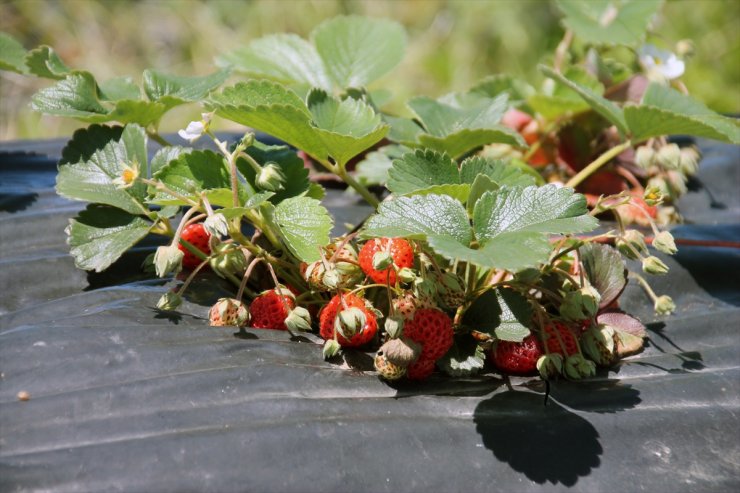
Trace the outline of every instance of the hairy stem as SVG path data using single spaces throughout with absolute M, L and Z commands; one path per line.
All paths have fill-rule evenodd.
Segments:
M 586 179 L 597 171 L 612 159 L 620 154 L 633 144 L 629 140 L 617 146 L 612 148 L 600 156 L 584 168 L 569 180 L 566 184 L 567 187 L 574 188 L 580 184 Z

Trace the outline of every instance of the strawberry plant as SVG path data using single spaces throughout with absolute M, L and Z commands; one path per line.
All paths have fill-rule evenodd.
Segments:
M 677 251 L 673 236 L 658 227 L 680 219 L 674 205 L 699 163 L 697 149 L 673 144 L 667 136 L 680 133 L 740 144 L 738 121 L 716 114 L 691 97 L 680 79 L 685 63 L 675 55 L 643 43 L 660 1 L 591 2 L 583 0 L 557 0 L 565 29 L 563 41 L 540 68 L 545 80 L 538 86 L 505 74 L 492 75 L 468 90 L 439 97 L 416 96 L 406 103 L 407 114 L 394 114 L 384 109 L 384 92 L 367 89 L 402 60 L 406 35 L 401 25 L 389 20 L 341 17 L 320 24 L 308 40 L 289 34 L 270 35 L 222 55 L 214 72 L 204 76 L 177 76 L 154 70 L 145 70 L 138 85 L 130 77 L 99 82 L 91 72 L 69 68 L 49 46 L 28 51 L 4 34 L 0 68 L 54 81 L 30 102 L 37 111 L 90 123 L 76 132 L 64 150 L 55 186 L 60 196 L 89 203 L 67 226 L 68 242 L 78 268 L 102 272 L 147 235 L 158 235 L 166 240 L 149 259 L 157 275 L 173 283 L 157 304 L 160 310 L 177 310 L 193 279 L 209 268 L 233 287 L 233 297 L 219 299 L 208 311 L 211 325 L 316 332 L 324 339 L 323 354 L 328 359 L 351 347 L 374 352 L 375 370 L 386 380 L 422 380 L 438 370 L 452 376 L 467 376 L 490 368 L 505 374 L 539 374 L 544 378 L 582 379 L 643 348 L 644 325 L 619 308 L 619 298 L 630 277 L 644 287 L 660 315 L 676 309 L 670 297 L 656 295 L 641 274 L 627 271 L 626 257 L 652 276 L 666 274 L 668 267 L 647 245 L 669 256 Z M 333 217 L 322 201 L 327 177 L 344 184 L 375 211 L 353 230 L 332 238 Z M 202 118 L 185 126 L 173 143 L 157 131 L 162 117 L 174 107 L 194 103 L 203 106 Z M 211 130 L 217 117 L 253 129 L 228 142 Z M 252 130 L 278 138 L 284 145 L 263 144 Z M 211 139 L 207 148 L 193 148 L 197 139 Z M 243 79 L 225 87 L 227 80 L 242 75 Z M 630 229 L 632 222 L 649 229 Z

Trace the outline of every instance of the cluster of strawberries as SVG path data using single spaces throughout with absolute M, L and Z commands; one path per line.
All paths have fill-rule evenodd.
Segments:
M 450 316 L 465 300 L 465 284 L 456 276 L 434 270 L 430 264 L 421 276 L 414 267 L 420 265 L 425 257 L 424 252 L 415 252 L 411 243 L 401 238 L 379 238 L 366 241 L 358 253 L 346 239 L 328 245 L 321 260 L 300 267 L 311 294 L 318 296 L 311 301 L 323 305 L 318 312 L 319 334 L 326 341 L 323 352 L 326 359 L 334 356 L 343 348 L 360 348 L 380 344 L 374 359 L 375 367 L 381 377 L 387 380 L 396 380 L 404 377 L 410 380 L 424 380 L 433 373 L 437 362 L 452 348 L 455 335 L 453 320 Z M 518 375 L 566 373 L 576 378 L 593 373 L 593 364 L 581 356 L 575 331 L 561 322 L 552 322 L 540 331 L 531 334 L 521 342 L 497 341 L 489 345 L 489 360 L 502 373 Z M 214 326 L 231 326 L 281 330 L 312 330 L 310 311 L 297 305 L 297 292 L 293 288 L 277 287 L 260 293 L 248 306 L 238 299 L 222 298 L 210 309 L 210 323 Z M 209 255 L 209 236 L 201 224 L 196 223 L 184 229 L 182 238 L 205 253 Z M 203 261 L 181 246 L 184 255 L 183 266 L 192 269 Z M 364 295 L 371 288 L 382 294 L 376 304 L 382 303 L 389 315 L 385 315 Z M 385 318 L 383 330 L 378 332 L 379 320 Z

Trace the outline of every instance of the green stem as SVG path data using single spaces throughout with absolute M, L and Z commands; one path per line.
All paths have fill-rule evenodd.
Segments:
M 600 168 L 632 145 L 631 141 L 629 140 L 617 146 L 612 148 L 600 156 L 584 168 L 569 180 L 566 184 L 567 187 L 575 188 Z
M 147 131 L 147 134 L 149 138 L 150 138 L 164 147 L 168 147 L 172 146 L 172 144 L 162 137 L 158 132 L 154 131 Z
M 373 208 L 377 208 L 380 203 L 376 197 L 364 186 L 354 179 L 346 170 L 343 166 L 338 168 L 336 174 L 341 178 L 351 187 L 361 195 Z
M 633 272 L 629 272 L 628 277 L 632 278 L 638 281 L 641 286 L 646 292 L 653 302 L 657 301 L 657 296 L 646 280 L 640 275 Z

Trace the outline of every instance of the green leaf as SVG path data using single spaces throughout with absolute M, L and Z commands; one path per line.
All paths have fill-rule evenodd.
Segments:
M 496 128 L 486 129 L 464 129 L 448 135 L 444 137 L 438 137 L 421 133 L 418 138 L 419 142 L 422 146 L 442 152 L 446 152 L 457 159 L 472 150 L 485 145 L 493 143 L 499 143 L 506 144 L 517 147 L 526 147 L 526 143 L 520 135 L 513 130 L 497 124 Z
M 484 193 L 490 191 L 494 191 L 501 187 L 488 176 L 484 174 L 478 174 L 470 187 L 469 193 L 466 206 L 469 214 L 472 216 L 475 204 Z
M 68 242 L 77 267 L 86 270 L 102 271 L 116 261 L 119 257 L 147 235 L 152 227 L 152 223 L 116 208 L 95 204 L 91 204 L 75 218 L 71 219 L 66 231 L 68 235 Z
M 28 68 L 28 73 L 41 77 L 52 79 L 62 79 L 71 71 L 52 48 L 44 45 L 29 51 L 25 57 L 25 64 Z
M 579 94 L 594 110 L 610 122 L 617 126 L 621 133 L 626 133 L 627 127 L 623 111 L 614 103 L 608 100 L 601 95 L 595 92 L 593 88 L 575 82 L 568 79 L 561 74 L 546 66 L 540 65 L 539 70 L 548 77 L 552 78 Z
M 525 172 L 517 166 L 508 164 L 503 161 L 480 156 L 474 156 L 464 160 L 460 166 L 460 182 L 474 184 L 479 175 L 484 175 L 500 186 L 528 186 L 533 185 L 535 181 L 533 177 Z
M 600 309 L 608 306 L 621 294 L 625 287 L 627 282 L 625 265 L 619 252 L 613 248 L 606 245 L 587 243 L 579 248 L 579 255 L 588 280 L 601 296 Z
M 67 198 L 104 204 L 119 208 L 132 214 L 146 213 L 148 209 L 144 204 L 146 193 L 146 186 L 138 182 L 130 188 L 122 189 L 113 184 L 113 180 L 119 177 L 126 167 L 138 162 L 141 174 L 145 176 L 147 171 L 146 135 L 144 129 L 136 125 L 129 125 L 124 128 L 93 125 L 86 129 L 78 130 L 63 151 L 56 183 L 56 189 L 59 194 Z
M 453 345 L 447 353 L 437 362 L 438 366 L 450 376 L 459 377 L 472 376 L 479 372 L 485 366 L 485 354 L 481 346 L 468 334 L 456 336 Z
M 310 121 L 311 115 L 307 107 L 296 93 L 276 83 L 265 81 L 250 80 L 225 89 L 219 94 L 211 94 L 209 104 L 222 117 L 267 133 L 319 159 L 327 159 L 329 151 L 321 140 L 317 138 L 315 130 Z
M 402 195 L 425 189 L 435 185 L 460 184 L 460 177 L 457 164 L 447 154 L 429 150 L 417 150 L 405 154 L 399 159 L 394 160 L 392 167 L 389 171 L 388 189 L 397 195 Z
M 638 106 L 629 106 L 625 108 L 625 117 L 635 141 L 641 141 L 651 137 L 673 134 L 684 134 L 713 139 L 736 144 L 740 143 L 740 123 L 735 119 L 721 116 L 694 99 L 675 90 L 652 82 L 643 96 L 642 104 Z
M 430 246 L 439 254 L 450 260 L 461 260 L 487 268 L 499 268 L 514 272 L 546 261 L 551 250 L 548 233 L 571 233 L 587 231 L 597 227 L 597 221 L 588 214 L 585 198 L 569 189 L 552 186 L 533 187 L 507 187 L 483 193 L 473 206 L 473 225 L 479 245 L 478 249 L 470 248 L 470 243 L 452 241 L 447 235 L 437 234 L 428 238 Z
M 321 259 L 319 248 L 329 243 L 329 234 L 333 225 L 332 218 L 318 200 L 306 197 L 295 197 L 284 200 L 275 207 L 271 217 L 286 245 L 296 257 L 305 262 L 312 262 Z
M 115 106 L 113 110 L 106 115 L 96 116 L 92 116 L 88 118 L 77 118 L 84 121 L 101 123 L 111 121 L 116 121 L 124 124 L 129 123 L 135 123 L 145 127 L 161 119 L 168 108 L 162 103 L 156 102 L 155 103 L 141 100 L 120 100 L 115 102 Z
M 477 239 L 483 244 L 503 233 L 526 232 L 557 234 L 578 233 L 592 230 L 598 226 L 598 221 L 589 215 L 584 195 L 574 193 L 572 189 L 550 185 L 541 187 L 506 187 L 493 192 L 488 192 L 482 196 L 476 205 L 473 217 L 473 222 Z
M 0 31 L 0 70 L 5 70 L 23 74 L 28 73 L 28 71 L 25 63 L 25 59 L 27 52 L 20 42 L 6 33 Z
M 316 87 L 332 91 L 332 84 L 330 78 L 318 53 L 312 44 L 296 35 L 292 34 L 274 34 L 253 41 L 246 47 L 237 49 L 218 58 L 217 62 L 222 66 L 231 66 L 237 71 L 246 73 L 253 76 L 267 78 L 286 83 L 296 83 L 305 85 L 309 87 Z
M 106 81 L 99 84 L 99 98 L 105 101 L 136 100 L 141 99 L 141 89 L 134 83 L 130 77 L 117 77 Z
M 84 119 L 108 114 L 109 110 L 101 104 L 98 98 L 98 91 L 96 82 L 92 75 L 86 72 L 76 72 L 67 76 L 62 80 L 50 87 L 41 90 L 33 96 L 31 105 L 34 110 L 51 115 Z
M 167 146 L 158 150 L 150 161 L 150 175 L 156 174 L 157 172 L 171 161 L 177 159 L 182 154 L 192 152 L 193 149 L 189 147 L 175 146 Z
M 211 95 L 210 104 L 221 116 L 270 134 L 324 162 L 330 157 L 342 165 L 350 159 L 382 139 L 388 129 L 370 107 L 363 102 L 351 99 L 340 102 L 324 93 L 313 91 L 311 102 L 314 111 L 314 115 L 296 93 L 276 83 L 265 81 L 249 81 L 224 90 L 221 94 Z M 327 128 L 315 126 L 324 124 Z
M 418 195 L 409 197 L 398 197 L 392 200 L 381 203 L 377 213 L 368 220 L 362 233 L 363 237 L 404 237 L 416 239 L 424 239 L 428 236 L 442 236 L 462 245 L 469 245 L 472 239 L 472 234 L 466 210 L 460 202 L 451 197 L 443 195 Z
M 487 129 L 494 128 L 499 122 L 507 107 L 508 95 L 503 94 L 491 99 L 481 95 L 457 93 L 436 100 L 423 96 L 411 99 L 407 104 L 412 111 L 417 115 L 430 135 L 438 137 L 444 137 L 465 129 Z
M 611 0 L 556 0 L 556 4 L 565 16 L 563 23 L 567 28 L 573 30 L 577 37 L 588 43 L 601 44 L 637 44 L 644 39 L 650 20 L 659 10 L 662 0 L 622 0 L 618 2 Z
M 401 60 L 405 51 L 406 39 L 403 27 L 395 21 L 384 19 L 373 19 L 356 16 L 342 16 L 323 22 L 313 31 L 311 36 L 328 74 L 338 88 L 363 87 L 391 71 Z
M 527 299 L 516 291 L 508 288 L 499 288 L 494 290 L 488 290 L 474 301 L 463 317 L 463 324 L 472 329 L 494 335 L 501 340 L 520 342 L 529 335 L 532 316 L 532 308 Z
M 535 93 L 535 89 L 525 81 L 506 74 L 496 74 L 485 78 L 472 87 L 469 92 L 482 94 L 490 98 L 493 98 L 502 94 L 508 94 L 509 100 L 513 102 L 524 102 Z
M 514 232 L 510 233 L 504 233 L 490 240 L 483 246 L 478 249 L 473 249 L 458 243 L 445 236 L 429 236 L 429 243 L 435 252 L 452 261 L 458 260 L 468 262 L 486 268 L 498 268 L 513 272 L 534 266 L 546 261 L 552 248 L 546 236 L 532 232 Z
M 207 193 L 207 197 L 214 205 L 231 206 L 230 173 L 223 156 L 209 150 L 198 150 L 187 153 L 181 153 L 176 159 L 171 161 L 156 172 L 154 178 L 161 181 L 171 190 L 194 201 L 198 202 L 201 191 L 213 191 L 219 193 L 215 194 Z M 151 203 L 162 205 L 188 205 L 187 202 L 164 191 L 156 191 Z M 223 189 L 227 190 L 224 198 Z
M 392 166 L 393 160 L 402 156 L 408 148 L 398 145 L 390 145 L 371 152 L 367 153 L 362 161 L 357 164 L 356 169 L 356 178 L 362 183 L 368 185 L 385 185 L 388 180 L 388 173 Z
M 340 102 L 322 91 L 313 91 L 309 98 L 309 109 L 313 117 L 313 122 L 317 127 L 315 131 L 317 135 L 324 143 L 331 157 L 342 166 L 352 158 L 381 140 L 389 130 L 388 126 L 382 123 L 380 116 L 368 105 L 362 101 L 351 98 L 344 99 Z
M 398 117 L 394 117 L 387 115 L 383 115 L 383 120 L 392 126 L 390 132 L 389 130 L 388 138 L 392 141 L 403 144 L 410 143 L 412 144 L 418 142 L 418 136 L 424 131 L 414 120 Z
M 150 100 L 162 102 L 168 109 L 180 104 L 202 100 L 212 91 L 225 82 L 229 75 L 229 70 L 220 70 L 206 76 L 177 76 L 150 69 L 143 72 L 144 90 Z

